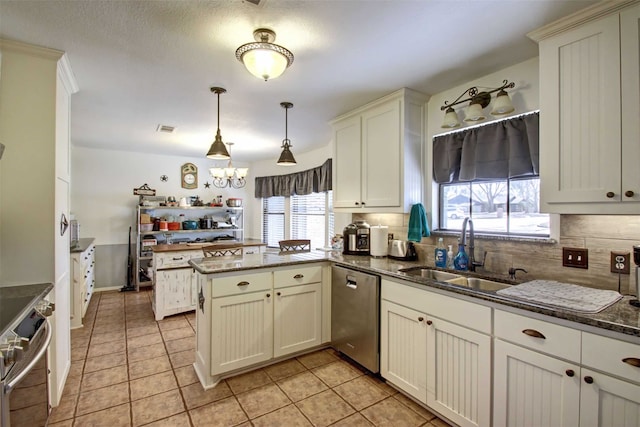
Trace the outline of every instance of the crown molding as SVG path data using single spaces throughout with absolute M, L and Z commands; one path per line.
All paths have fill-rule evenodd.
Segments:
M 606 0 L 588 7 L 530 32 L 525 35 L 531 39 L 538 42 L 547 38 L 582 25 L 586 23 L 620 11 L 634 4 L 640 4 L 640 0 Z
M 13 40 L 5 39 L 0 38 L 0 51 L 9 51 L 27 54 L 47 59 L 52 59 L 59 60 L 64 54 L 65 52 L 54 49 L 29 44 Z

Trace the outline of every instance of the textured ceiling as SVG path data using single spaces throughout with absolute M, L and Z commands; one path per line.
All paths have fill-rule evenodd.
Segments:
M 404 86 L 432 94 L 538 55 L 536 44 L 524 36 L 527 32 L 594 3 L 595 1 L 563 0 L 264 0 L 259 7 L 241 0 L 213 1 L 14 1 L 0 0 L 0 37 L 66 51 L 81 90 L 72 99 L 72 144 L 78 146 L 174 155 L 205 156 L 216 130 L 216 98 L 209 90 L 209 86 L 222 86 L 228 91 L 220 97 L 220 126 L 224 142 L 233 141 L 232 155 L 235 161 L 245 162 L 278 157 L 285 130 L 285 113 L 279 102 L 290 101 L 288 134 L 295 154 L 328 144 L 331 134 L 328 120 Z M 293 65 L 279 78 L 265 82 L 251 76 L 235 58 L 236 47 L 253 40 L 252 32 L 259 27 L 273 28 L 277 35 L 276 43 L 289 48 L 296 55 Z M 156 133 L 158 124 L 176 126 L 174 134 Z

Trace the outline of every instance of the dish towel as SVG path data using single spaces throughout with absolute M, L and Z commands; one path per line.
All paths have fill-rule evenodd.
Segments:
M 408 232 L 408 241 L 420 242 L 423 237 L 430 237 L 430 231 L 428 226 L 427 219 L 424 207 L 421 203 L 413 205 L 411 209 L 409 221 Z
M 497 291 L 497 294 L 521 299 L 544 305 L 552 306 L 574 311 L 586 313 L 597 313 L 608 307 L 623 297 L 617 291 L 595 289 L 577 285 L 547 280 L 534 280 Z

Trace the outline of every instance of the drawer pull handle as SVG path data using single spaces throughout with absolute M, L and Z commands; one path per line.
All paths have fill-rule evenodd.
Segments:
M 237 286 L 247 286 L 251 283 L 246 281 L 242 281 L 238 283 Z
M 626 358 L 622 359 L 623 362 L 628 364 L 632 366 L 640 368 L 640 359 L 631 357 Z
M 575 374 L 575 372 L 571 369 L 567 369 L 565 372 L 568 377 L 573 377 Z
M 592 384 L 594 381 L 592 377 L 590 376 L 586 376 L 585 375 L 584 380 L 587 384 Z
M 521 332 L 524 333 L 524 334 L 535 338 L 546 339 L 546 337 L 541 333 L 533 329 L 526 329 Z
M 424 320 L 424 318 L 422 317 L 418 317 L 418 322 L 423 322 Z
M 293 277 L 296 279 L 301 279 L 305 276 L 302 274 L 297 274 Z
M 184 259 L 182 256 L 180 257 L 174 257 L 172 258 L 175 262 L 176 261 Z
M 427 320 L 427 325 L 431 326 L 433 323 L 431 320 Z

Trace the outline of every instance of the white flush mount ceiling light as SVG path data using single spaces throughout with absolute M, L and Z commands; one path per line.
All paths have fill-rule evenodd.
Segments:
M 482 110 L 491 103 L 491 93 L 498 92 L 491 114 L 494 115 L 502 115 L 510 113 L 515 110 L 509 97 L 505 89 L 515 87 L 515 83 L 504 80 L 502 86 L 486 91 L 479 92 L 477 87 L 472 87 L 463 92 L 455 101 L 449 104 L 447 100 L 440 110 L 445 111 L 445 116 L 441 128 L 454 128 L 461 125 L 456 112 L 452 107 L 461 103 L 470 101 L 468 108 L 467 107 L 464 122 L 479 122 L 486 118 Z M 465 99 L 460 99 L 466 96 L 469 96 Z
M 267 80 L 276 78 L 282 74 L 293 62 L 294 58 L 293 54 L 287 49 L 274 43 L 276 35 L 274 31 L 265 28 L 261 28 L 254 31 L 253 35 L 256 42 L 248 43 L 241 46 L 236 50 L 236 58 L 241 62 L 243 62 L 248 71 L 255 76 L 262 79 Z
M 231 159 L 229 156 L 229 161 L 226 168 L 220 168 L 218 167 L 210 168 L 210 173 L 213 179 L 214 186 L 221 188 L 229 187 L 236 188 L 243 188 L 246 184 L 246 177 L 248 173 L 248 168 L 234 168 Z M 230 148 L 233 144 L 232 142 L 228 142 Z
M 290 141 L 288 138 L 288 109 L 292 108 L 293 104 L 289 102 L 281 102 L 280 104 L 285 110 L 285 139 L 283 140 L 281 148 L 283 149 L 278 161 L 277 164 L 283 166 L 292 166 L 297 164 L 297 163 L 290 149 L 291 145 Z
M 220 124 L 220 94 L 226 93 L 226 89 L 219 87 L 210 87 L 211 92 L 217 94 L 218 101 L 217 118 L 217 130 L 216 134 L 215 139 L 206 155 L 207 158 L 216 159 L 230 159 L 230 156 L 227 150 L 225 145 L 222 140 L 221 136 L 219 122 Z

